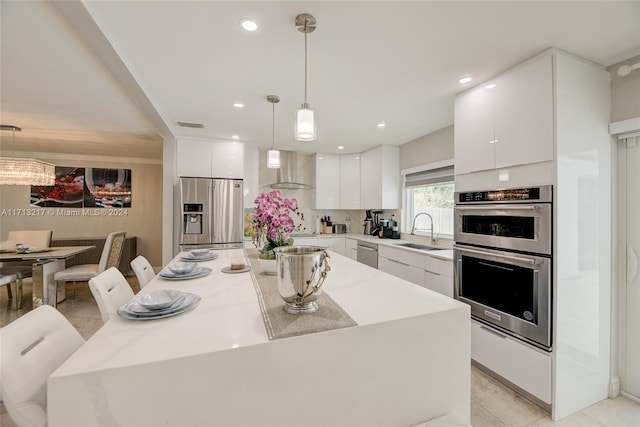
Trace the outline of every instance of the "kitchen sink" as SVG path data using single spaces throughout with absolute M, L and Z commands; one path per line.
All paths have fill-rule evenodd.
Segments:
M 398 243 L 397 246 L 405 247 L 419 250 L 428 251 L 434 250 L 439 248 L 410 242 L 407 243 Z

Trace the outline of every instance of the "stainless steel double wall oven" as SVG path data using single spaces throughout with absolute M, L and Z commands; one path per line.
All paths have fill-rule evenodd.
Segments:
M 513 336 L 545 350 L 551 351 L 552 265 L 552 233 L 553 227 L 552 186 L 455 193 L 454 264 L 454 282 L 456 298 L 471 305 L 471 317 L 491 328 Z

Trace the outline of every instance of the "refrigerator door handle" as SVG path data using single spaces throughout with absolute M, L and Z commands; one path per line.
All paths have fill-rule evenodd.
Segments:
M 214 212 L 213 207 L 213 200 L 216 199 L 212 196 L 215 189 L 215 184 L 211 183 L 209 186 L 209 190 L 207 193 L 207 202 L 209 210 L 208 220 L 209 226 L 209 232 L 210 236 L 209 238 L 209 242 L 214 242 L 215 238 L 213 224 L 213 216 Z

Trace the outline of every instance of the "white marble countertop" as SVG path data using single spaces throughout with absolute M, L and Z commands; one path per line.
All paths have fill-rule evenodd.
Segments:
M 383 245 L 396 247 L 399 249 L 447 260 L 453 260 L 453 250 L 449 248 L 436 249 L 427 251 L 418 249 L 401 246 L 398 244 L 410 243 L 410 240 L 402 239 L 396 239 L 380 238 L 373 236 L 356 233 L 342 234 L 305 234 L 292 235 L 295 243 L 296 237 L 301 238 L 318 238 L 319 240 L 329 238 L 341 237 L 374 243 L 379 245 Z M 251 237 L 246 235 L 243 239 L 250 241 Z

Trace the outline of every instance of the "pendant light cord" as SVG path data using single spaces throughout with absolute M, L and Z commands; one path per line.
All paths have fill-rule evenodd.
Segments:
M 305 108 L 308 108 L 307 103 L 307 34 L 308 32 L 307 27 L 308 19 L 305 18 L 304 37 L 304 41 L 305 45 L 304 49 L 305 53 L 305 59 L 304 70 L 305 74 L 304 87 L 304 100 Z
M 272 103 L 272 151 L 275 147 L 275 103 Z

